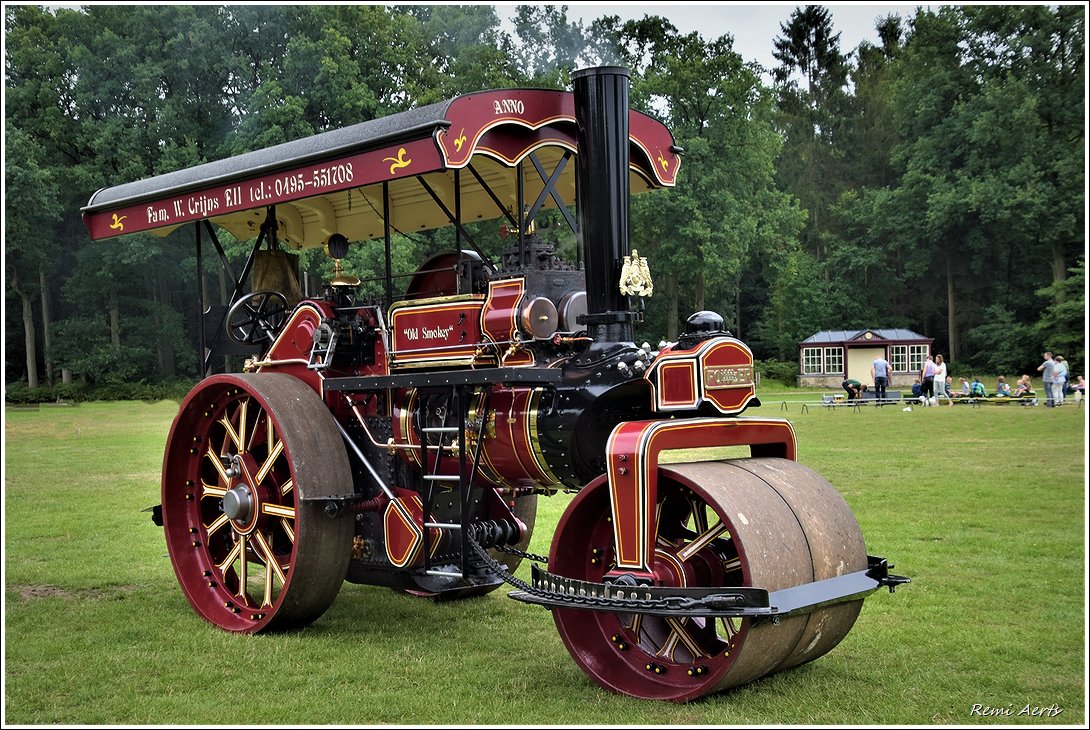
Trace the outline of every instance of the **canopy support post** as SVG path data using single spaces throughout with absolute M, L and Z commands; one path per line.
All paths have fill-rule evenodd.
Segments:
M 202 219 L 220 258 L 221 263 L 225 271 L 233 279 L 234 288 L 226 308 L 218 324 L 216 333 L 223 332 L 229 310 L 240 298 L 244 284 L 252 269 L 256 256 L 262 245 L 270 236 L 275 237 L 276 223 L 275 204 L 267 207 L 266 218 L 260 229 L 259 236 L 250 252 L 241 274 L 236 278 L 228 259 L 211 223 L 208 219 Z M 208 373 L 213 352 L 211 350 L 202 350 L 202 373 Z M 202 311 L 202 333 L 203 331 L 203 309 Z M 198 227 L 201 221 L 197 221 Z
M 417 179 L 420 184 L 440 208 L 451 223 L 480 257 L 483 262 L 489 267 L 496 271 L 496 267 L 488 256 L 478 247 L 469 234 L 434 190 L 423 177 L 418 176 Z
M 197 283 L 198 317 L 198 334 L 201 369 L 200 374 L 201 379 L 207 377 L 207 341 L 204 320 L 205 307 L 204 292 L 204 276 L 202 252 L 202 238 L 201 221 L 194 221 Z
M 390 223 L 390 198 L 388 181 L 383 181 L 382 185 L 384 236 L 385 260 L 385 310 L 388 311 L 392 304 L 393 300 L 391 228 Z

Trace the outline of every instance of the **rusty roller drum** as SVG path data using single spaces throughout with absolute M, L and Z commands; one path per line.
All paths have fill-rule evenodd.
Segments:
M 192 607 L 200 616 L 225 630 L 247 634 L 306 626 L 323 614 L 337 595 L 347 572 L 354 530 L 351 515 L 327 516 L 319 498 L 331 489 L 351 489 L 352 474 L 340 436 L 322 399 L 299 379 L 284 374 L 228 374 L 209 377 L 198 384 L 183 401 L 168 436 L 162 479 L 163 528 L 175 575 Z
M 663 585 L 692 587 L 753 586 L 773 591 L 866 569 L 867 555 L 861 531 L 848 505 L 834 487 L 809 468 L 787 459 L 756 458 L 727 461 L 678 464 L 660 467 L 658 491 L 659 516 L 652 570 Z M 607 689 L 640 698 L 686 702 L 813 660 L 834 648 L 851 629 L 860 611 L 862 599 L 784 618 L 775 624 L 766 619 L 663 617 L 557 608 L 552 614 L 568 652 L 590 677 Z M 550 570 L 558 575 L 597 582 L 612 568 L 613 543 L 608 484 L 603 476 L 579 493 L 560 520 L 552 547 Z

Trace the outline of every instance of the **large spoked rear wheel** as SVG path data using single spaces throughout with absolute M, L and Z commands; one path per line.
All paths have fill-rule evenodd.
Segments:
M 776 590 L 866 569 L 867 557 L 862 535 L 851 511 L 838 492 L 814 471 L 787 459 L 758 459 L 680 464 L 660 468 L 658 484 L 658 520 L 652 568 L 659 584 L 678 587 L 753 586 Z M 777 624 L 749 619 L 674 617 L 554 609 L 554 619 L 567 650 L 586 673 L 605 688 L 636 697 L 683 702 L 704 696 L 815 659 L 835 647 L 853 626 L 863 601 L 859 600 L 784 619 Z M 598 582 L 615 566 L 608 483 L 601 477 L 579 493 L 559 521 L 550 556 L 550 571 L 562 576 Z
M 179 584 L 198 615 L 228 631 L 252 633 L 305 626 L 321 616 L 335 598 L 346 575 L 354 532 L 351 516 L 328 517 L 321 502 L 305 499 L 328 493 L 322 490 L 351 484 L 352 475 L 339 433 L 320 397 L 299 380 L 284 374 L 236 374 L 212 376 L 198 384 L 183 401 L 168 438 L 162 478 L 162 513 L 168 550 Z

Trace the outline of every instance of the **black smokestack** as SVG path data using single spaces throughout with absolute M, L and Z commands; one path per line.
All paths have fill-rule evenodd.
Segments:
M 600 67 L 578 70 L 572 74 L 578 150 L 576 162 L 577 208 L 584 255 L 587 297 L 586 323 L 591 334 L 596 340 L 623 341 L 631 340 L 631 321 L 636 314 L 630 311 L 628 298 L 619 292 L 619 276 L 622 258 L 629 255 L 629 71 L 621 67 Z

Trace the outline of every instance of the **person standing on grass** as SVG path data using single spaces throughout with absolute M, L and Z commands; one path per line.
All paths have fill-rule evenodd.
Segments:
M 935 367 L 934 358 L 930 355 L 928 355 L 921 372 L 922 385 L 921 390 L 922 395 L 925 397 L 927 405 L 931 405 L 931 400 L 934 396 L 934 385 Z
M 946 397 L 949 401 L 949 394 L 946 390 L 947 367 L 941 354 L 935 356 L 934 391 L 934 404 L 937 405 L 939 397 Z
M 1044 386 L 1044 404 L 1052 408 L 1056 403 L 1056 393 L 1052 390 L 1056 380 L 1056 361 L 1053 360 L 1051 351 L 1044 353 L 1044 362 L 1037 366 L 1037 372 L 1041 374 L 1041 381 Z
M 1056 396 L 1055 397 L 1056 405 L 1061 405 L 1064 403 L 1069 377 L 1069 372 L 1066 360 L 1061 355 L 1057 355 L 1053 358 L 1056 364 L 1055 383 Z
M 872 380 L 874 384 L 876 404 L 881 405 L 886 397 L 886 390 L 891 367 L 889 363 L 884 356 L 880 355 L 873 361 L 871 370 Z
M 1057 368 L 1051 351 L 1044 352 L 1044 361 L 1037 369 L 1042 375 L 1047 407 L 1054 407 L 1056 403 L 1054 389 L 1055 379 Z

